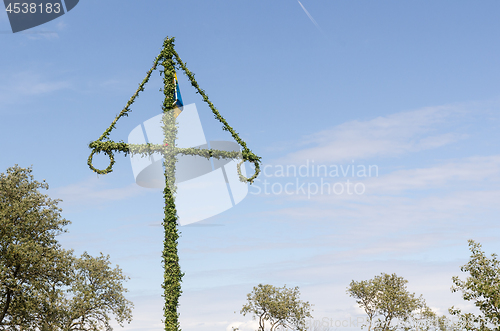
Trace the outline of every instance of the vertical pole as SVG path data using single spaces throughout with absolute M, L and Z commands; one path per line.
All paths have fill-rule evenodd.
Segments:
M 165 301 L 164 314 L 165 331 L 180 331 L 179 316 L 177 309 L 179 305 L 179 298 L 181 294 L 181 280 L 183 275 L 180 269 L 178 253 L 178 241 L 179 235 L 177 225 L 177 215 L 175 203 L 175 165 L 176 161 L 175 148 L 175 141 L 177 130 L 175 123 L 175 118 L 173 113 L 175 89 L 174 80 L 175 67 L 173 57 L 174 38 L 167 38 L 164 42 L 164 47 L 160 56 L 163 69 L 164 91 L 165 97 L 162 109 L 164 113 L 163 118 L 164 145 L 168 146 L 164 155 L 165 182 L 164 197 L 165 201 L 163 226 L 164 228 L 164 246 L 162 255 L 164 268 L 164 282 L 162 286 L 164 290 L 164 297 Z

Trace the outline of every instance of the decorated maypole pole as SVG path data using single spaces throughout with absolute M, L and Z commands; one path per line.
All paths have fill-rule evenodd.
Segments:
M 164 195 L 165 200 L 163 225 L 164 229 L 164 245 L 162 254 L 164 267 L 164 278 L 163 285 L 165 305 L 164 307 L 165 331 L 175 331 L 180 330 L 179 321 L 179 314 L 177 310 L 181 293 L 181 279 L 183 275 L 180 269 L 178 251 L 178 241 L 179 235 L 177 225 L 177 221 L 178 217 L 176 209 L 174 196 L 175 192 L 175 172 L 176 156 L 174 148 L 168 148 L 168 146 L 174 147 L 177 130 L 174 109 L 176 105 L 175 94 L 176 84 L 175 86 L 174 42 L 173 38 L 165 40 L 163 49 L 160 55 L 163 68 L 163 77 L 164 87 L 163 92 L 165 96 L 162 107 L 164 115 L 163 122 L 164 144 L 166 148 L 164 155 L 165 182 Z
M 174 49 L 174 38 L 168 38 L 164 40 L 163 49 L 155 60 L 152 67 L 124 108 L 105 131 L 99 139 L 89 144 L 92 151 L 88 159 L 88 165 L 95 172 L 99 174 L 106 174 L 112 171 L 114 163 L 114 152 L 148 157 L 154 153 L 162 153 L 164 160 L 165 185 L 163 193 L 165 202 L 163 226 L 164 230 L 164 245 L 162 254 L 164 270 L 164 280 L 162 286 L 165 300 L 164 315 L 165 331 L 176 331 L 180 330 L 178 309 L 181 292 L 181 282 L 183 274 L 180 268 L 178 253 L 178 217 L 175 202 L 176 187 L 175 182 L 175 168 L 178 154 L 202 156 L 208 159 L 212 157 L 218 159 L 222 158 L 241 159 L 237 166 L 240 181 L 252 183 L 260 171 L 260 158 L 252 153 L 234 130 L 219 113 L 194 78 L 194 74 L 189 71 Z M 178 85 L 176 77 L 176 69 L 182 69 L 189 79 L 192 85 L 211 109 L 215 117 L 223 126 L 223 130 L 228 131 L 240 146 L 242 152 L 194 148 L 178 148 L 175 144 L 177 132 L 176 118 L 181 111 L 182 105 L 178 97 Z M 115 125 L 120 118 L 129 114 L 131 106 L 148 81 L 153 71 L 157 68 L 158 64 L 164 68 L 160 72 L 163 77 L 164 86 L 163 91 L 165 98 L 162 106 L 163 114 L 163 128 L 164 139 L 163 144 L 128 144 L 122 141 L 118 142 L 111 141 L 109 136 Z M 92 165 L 93 156 L 101 152 L 105 153 L 110 158 L 110 163 L 106 169 L 102 170 L 97 169 Z M 255 165 L 255 174 L 249 178 L 242 175 L 241 166 L 245 160 L 251 162 Z

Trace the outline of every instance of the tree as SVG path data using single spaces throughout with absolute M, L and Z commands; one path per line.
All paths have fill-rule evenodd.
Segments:
M 88 331 L 113 330 L 109 324 L 110 314 L 114 314 L 122 327 L 124 321 L 130 322 L 132 318 L 131 313 L 132 303 L 124 298 L 123 293 L 127 291 L 122 284 L 126 278 L 118 267 L 111 269 L 108 256 L 101 255 L 95 258 L 86 252 L 78 259 L 74 259 L 74 262 L 70 286 L 66 291 L 69 295 L 62 295 L 62 291 L 54 286 L 51 292 L 46 294 L 48 299 L 43 306 L 38 308 L 38 315 L 36 319 L 40 323 L 42 331 L 47 330 L 73 331 L 82 330 Z M 49 315 L 48 312 L 57 312 Z
M 255 320 L 258 315 L 259 321 L 259 327 L 258 331 L 266 331 L 266 321 L 271 325 L 269 331 L 273 331 L 280 327 L 293 329 L 299 331 L 305 330 L 306 318 L 312 318 L 311 313 L 311 306 L 308 302 L 304 302 L 299 299 L 300 292 L 298 287 L 292 288 L 286 288 L 286 285 L 281 288 L 270 285 L 264 285 L 260 284 L 254 287 L 252 292 L 247 295 L 247 302 L 240 311 L 244 316 L 250 312 Z
M 69 270 L 64 267 L 71 252 L 61 249 L 55 238 L 69 222 L 61 217 L 57 202 L 38 192 L 39 188 L 49 189 L 47 184 L 34 181 L 30 169 L 24 169 L 17 167 L 7 169 L 7 174 L 0 174 L 0 278 L 1 282 L 0 297 L 0 325 L 17 325 L 27 328 L 33 325 L 31 318 L 34 308 L 41 304 L 38 294 L 49 290 L 48 283 L 63 285 L 69 285 Z
M 99 331 L 104 327 L 108 330 L 113 330 L 109 324 L 110 318 L 108 313 L 112 313 L 116 316 L 116 320 L 122 325 L 124 321 L 132 321 L 131 311 L 132 303 L 124 298 L 122 293 L 127 291 L 123 286 L 122 282 L 127 279 L 119 268 L 111 269 L 110 267 L 109 256 L 104 256 L 101 252 L 101 256 L 94 258 L 85 252 L 77 262 L 73 281 L 71 287 L 72 298 L 65 305 L 65 310 L 69 316 L 64 330 L 84 330 Z
M 435 325 L 436 325 L 438 330 L 443 331 L 461 331 L 464 329 L 460 327 L 459 323 L 457 323 L 451 320 L 444 315 L 441 316 L 436 318 L 435 321 L 436 321 Z
M 63 227 L 71 222 L 61 217 L 61 209 L 56 206 L 60 200 L 53 200 L 38 191 L 41 189 L 49 189 L 47 183 L 34 180 L 31 168 L 21 168 L 16 165 L 0 175 L 0 329 L 4 330 L 45 331 L 100 330 L 97 325 L 105 326 L 109 331 L 109 313 L 113 313 L 120 323 L 131 320 L 131 303 L 122 296 L 126 290 L 121 286 L 125 278 L 119 268 L 110 269 L 109 257 L 93 258 L 85 252 L 81 258 L 73 257 L 73 251 L 62 249 L 55 236 L 67 231 Z
M 417 309 L 411 312 L 411 314 L 404 320 L 399 323 L 398 328 L 407 331 L 411 330 L 426 331 L 432 331 L 436 330 L 445 331 L 455 331 L 456 329 L 452 327 L 451 321 L 444 316 L 438 317 L 436 313 L 429 308 L 422 300 Z
M 352 281 L 347 289 L 348 294 L 356 299 L 359 306 L 364 309 L 368 316 L 368 331 L 372 331 L 372 325 L 375 330 L 380 330 L 384 331 L 396 329 L 399 325 L 391 325 L 392 320 L 400 320 L 400 328 L 412 328 L 412 324 L 422 317 L 427 318 L 432 316 L 422 297 L 416 298 L 414 293 L 409 293 L 406 288 L 407 280 L 394 274 L 390 275 L 383 273 L 379 276 L 375 276 L 373 279 L 366 281 Z
M 372 325 L 374 319 L 378 314 L 378 299 L 377 295 L 379 291 L 378 283 L 375 282 L 375 280 L 362 281 L 356 282 L 353 280 L 348 288 L 347 292 L 350 296 L 355 298 L 359 306 L 364 309 L 368 317 L 369 324 L 368 325 L 368 331 L 371 331 Z
M 454 285 L 451 289 L 452 292 L 461 291 L 464 300 L 474 302 L 475 306 L 479 308 L 481 314 L 477 315 L 470 313 L 462 313 L 460 309 L 456 309 L 453 305 L 449 310 L 451 314 L 459 317 L 461 325 L 467 330 L 498 330 L 500 327 L 500 262 L 497 258 L 497 254 L 493 253 L 490 260 L 481 249 L 481 244 L 477 243 L 472 240 L 468 240 L 469 247 L 471 254 L 469 262 L 460 268 L 462 272 L 467 272 L 471 275 L 464 281 L 461 280 L 456 276 L 452 278 Z

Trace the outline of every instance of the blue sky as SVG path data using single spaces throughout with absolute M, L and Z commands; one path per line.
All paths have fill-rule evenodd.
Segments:
M 128 296 L 135 304 L 134 321 L 122 330 L 161 330 L 162 300 L 161 295 L 162 191 L 136 186 L 129 159 L 118 154 L 114 172 L 101 177 L 87 167 L 88 143 L 98 138 L 124 106 L 148 71 L 166 36 L 176 36 L 176 50 L 222 114 L 261 159 L 266 170 L 250 188 L 248 196 L 234 208 L 196 224 L 182 227 L 179 243 L 181 267 L 185 274 L 180 309 L 182 330 L 231 330 L 231 325 L 249 331 L 256 327 L 250 317 L 238 313 L 252 287 L 260 283 L 301 287 L 302 298 L 314 304 L 315 320 L 343 321 L 365 316 L 345 291 L 351 280 L 367 280 L 385 271 L 407 278 L 409 290 L 423 295 L 430 307 L 443 314 L 453 305 L 469 310 L 472 306 L 450 291 L 452 276 L 463 276 L 459 269 L 469 258 L 467 239 L 479 241 L 488 255 L 499 251 L 500 154 L 499 149 L 500 72 L 499 1 L 322 1 L 298 0 L 262 1 L 86 1 L 55 21 L 12 35 L 6 13 L 0 14 L 0 136 L 2 142 L 1 173 L 14 164 L 33 167 L 36 178 L 48 180 L 50 197 L 62 199 L 63 216 L 73 222 L 60 240 L 64 247 L 83 252 L 109 254 L 130 278 Z M 124 141 L 134 127 L 161 112 L 161 80 L 156 72 L 127 117 L 121 120 L 110 138 Z M 182 74 L 178 74 L 184 103 L 196 103 L 206 135 L 211 140 L 230 140 Z M 313 165 L 346 170 L 343 175 L 276 176 L 281 167 L 313 169 Z M 346 189 L 340 194 L 318 190 L 325 183 Z M 378 171 L 370 176 L 358 175 L 357 170 L 374 165 Z M 347 194 L 347 181 L 361 193 Z M 95 163 L 106 165 L 104 158 Z

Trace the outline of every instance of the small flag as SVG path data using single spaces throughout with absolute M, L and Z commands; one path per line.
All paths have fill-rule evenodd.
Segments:
M 180 89 L 176 73 L 174 75 L 175 91 L 174 100 L 175 98 L 174 105 L 174 116 L 176 119 L 178 115 L 182 112 L 183 108 L 183 103 L 180 91 Z

